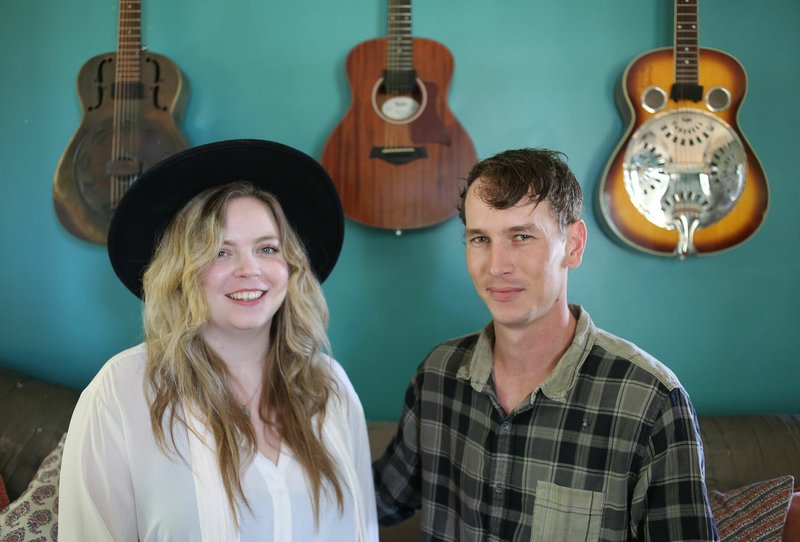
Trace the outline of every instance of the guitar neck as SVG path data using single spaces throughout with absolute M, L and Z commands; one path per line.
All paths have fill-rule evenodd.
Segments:
M 690 100 L 696 102 L 702 100 L 702 88 L 699 84 L 698 65 L 699 35 L 698 0 L 675 0 L 674 50 L 675 68 L 675 82 L 672 88 L 671 96 L 672 100 Z
M 413 91 L 416 85 L 416 76 L 413 66 L 413 48 L 411 8 L 411 0 L 388 0 L 387 23 L 387 37 L 388 41 L 386 69 L 384 75 L 384 82 L 385 90 L 390 93 L 405 93 Z
M 141 97 L 141 53 L 142 49 L 141 30 L 141 0 L 120 0 L 119 10 L 117 56 L 115 80 L 118 91 L 122 91 L 121 87 L 126 86 L 125 90 Z
M 115 208 L 130 183 L 137 178 L 141 170 L 141 163 L 135 158 L 138 154 L 138 136 L 139 104 L 144 96 L 144 91 L 141 74 L 141 57 L 142 51 L 141 28 L 141 0 L 119 0 L 118 40 L 115 70 L 115 79 L 112 95 L 114 99 L 113 127 L 111 151 L 111 160 L 107 168 L 111 181 L 111 209 Z

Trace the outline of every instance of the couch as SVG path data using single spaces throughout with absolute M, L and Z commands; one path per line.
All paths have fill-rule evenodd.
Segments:
M 716 500 L 715 515 L 719 510 L 718 524 L 727 534 L 727 540 L 751 540 L 755 536 L 747 533 L 763 526 L 754 524 L 753 516 L 763 516 L 758 521 L 769 522 L 779 541 L 782 530 L 786 540 L 800 540 L 800 493 L 794 485 L 795 479 L 800 486 L 800 414 L 701 416 L 699 420 L 703 440 L 709 490 Z M 47 540 L 56 536 L 57 488 L 61 438 L 66 431 L 79 391 L 51 383 L 0 367 L 0 404 L 3 414 L 0 418 L 0 475 L 11 504 L 0 512 L 0 542 L 12 532 L 34 531 L 31 538 L 18 537 L 14 540 L 38 539 Z M 381 529 L 381 542 L 403 542 L 419 540 L 419 525 L 417 519 L 413 519 L 394 527 Z M 393 435 L 395 424 L 390 422 L 369 422 L 368 427 L 373 457 L 382 452 Z M 763 504 L 766 497 L 771 497 L 771 508 Z M 0 483 L 0 501 L 3 496 Z

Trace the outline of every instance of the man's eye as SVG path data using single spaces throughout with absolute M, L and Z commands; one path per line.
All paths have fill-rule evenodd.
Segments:
M 482 244 L 488 241 L 488 239 L 484 236 L 477 236 L 470 239 L 470 243 L 473 244 Z
M 532 237 L 531 235 L 523 234 L 519 234 L 515 236 L 515 239 L 523 241 L 533 238 Z

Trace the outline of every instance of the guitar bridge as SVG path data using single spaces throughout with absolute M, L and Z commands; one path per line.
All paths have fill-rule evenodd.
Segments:
M 370 157 L 380 159 L 395 165 L 399 165 L 411 162 L 417 159 L 428 157 L 426 147 L 403 146 L 397 147 L 378 147 L 376 146 L 371 148 Z

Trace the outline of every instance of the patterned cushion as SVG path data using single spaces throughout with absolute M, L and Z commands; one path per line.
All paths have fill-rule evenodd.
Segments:
M 29 541 L 44 542 L 57 541 L 58 486 L 63 446 L 66 434 L 63 434 L 55 449 L 44 459 L 27 489 L 0 514 L 0 542 L 22 542 Z
M 712 512 L 717 524 L 721 541 L 781 541 L 785 522 L 792 494 L 794 478 L 788 475 L 756 483 L 724 493 L 713 491 L 709 494 Z

